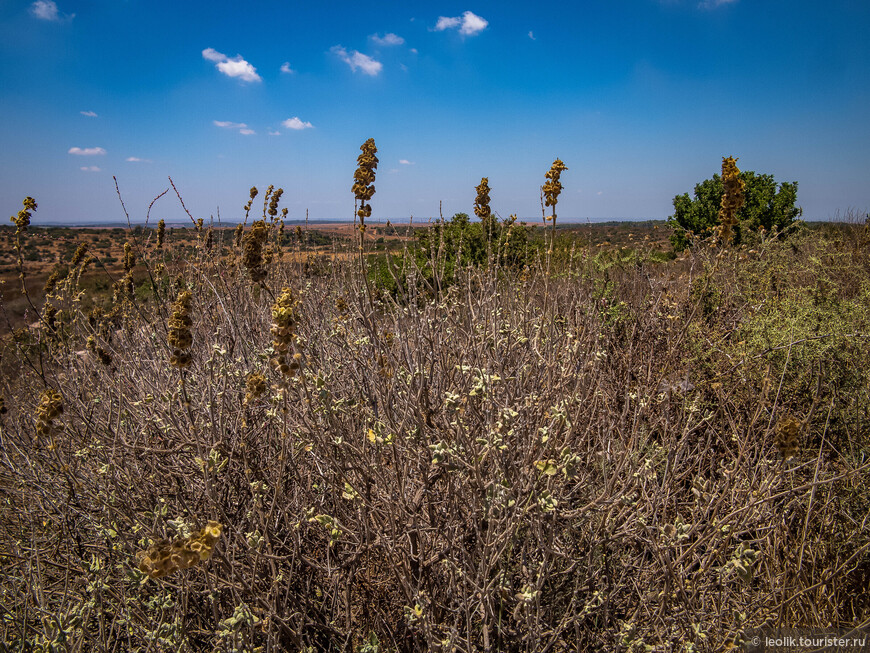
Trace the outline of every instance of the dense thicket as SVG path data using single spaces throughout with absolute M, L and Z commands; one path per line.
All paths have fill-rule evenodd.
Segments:
M 79 309 L 78 263 L 56 284 L 36 326 L 16 332 L 3 353 L 0 480 L 0 605 L 5 650 L 341 651 L 500 651 L 635 650 L 718 651 L 762 627 L 849 627 L 868 624 L 870 567 L 868 397 L 870 366 L 870 265 L 867 230 L 794 233 L 785 241 L 766 236 L 752 249 L 697 248 L 671 263 L 653 260 L 648 250 L 556 249 L 550 275 L 541 250 L 529 251 L 522 267 L 490 250 L 467 248 L 469 224 L 458 218 L 428 233 L 420 257 L 405 256 L 401 290 L 372 294 L 355 256 L 309 265 L 283 263 L 278 228 L 262 221 L 234 246 L 229 260 L 203 245 L 183 269 L 166 268 L 147 231 L 131 241 L 139 264 L 151 272 L 153 300 L 145 303 L 118 284 L 113 301 L 86 314 Z

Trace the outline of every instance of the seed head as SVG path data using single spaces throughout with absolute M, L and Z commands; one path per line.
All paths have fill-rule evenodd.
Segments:
M 81 243 L 76 250 L 73 255 L 70 262 L 71 266 L 76 266 L 84 259 L 87 252 L 87 243 Z
M 560 181 L 560 176 L 562 172 L 568 169 L 561 160 L 557 158 L 553 163 L 550 169 L 545 175 L 546 181 L 542 188 L 545 199 L 545 206 L 550 207 L 554 207 L 554 212 L 557 204 L 559 195 L 563 189 L 563 187 Z
M 302 355 L 293 350 L 297 340 L 295 330 L 297 319 L 296 307 L 298 303 L 291 289 L 285 287 L 272 307 L 272 313 L 273 321 L 271 331 L 275 355 L 270 361 L 274 370 L 286 377 L 293 377 L 302 364 Z
M 59 415 L 63 413 L 63 400 L 60 394 L 49 388 L 42 393 L 41 400 L 36 411 L 36 431 L 38 436 L 49 437 L 56 431 L 53 422 Z
M 474 206 L 474 212 L 476 216 L 482 220 L 488 218 L 491 214 L 489 203 L 490 201 L 490 189 L 488 185 L 488 178 L 485 177 L 481 179 L 481 183 L 476 187 L 477 195 Z
M 192 321 L 190 314 L 192 296 L 189 291 L 180 291 L 173 306 L 173 313 L 169 321 L 168 343 L 173 350 L 170 360 L 171 365 L 180 369 L 188 368 L 192 361 L 190 354 L 187 350 L 192 346 L 192 335 L 191 331 Z
M 268 236 L 268 228 L 262 219 L 252 224 L 251 230 L 243 237 L 244 245 L 243 264 L 248 271 L 253 281 L 258 283 L 263 281 L 266 277 L 267 273 L 264 267 L 263 254 L 263 246 Z
M 15 224 L 19 232 L 24 231 L 29 225 L 32 212 L 37 209 L 37 203 L 33 198 L 28 196 L 23 201 L 23 205 L 25 208 L 19 212 L 17 216 L 10 217 L 10 221 Z
M 354 182 L 352 186 L 352 191 L 360 204 L 357 214 L 361 221 L 360 230 L 364 232 L 364 219 L 371 216 L 371 206 L 367 203 L 373 196 L 375 192 L 374 184 L 378 162 L 376 145 L 373 138 L 369 138 L 361 147 L 362 154 L 358 156 L 358 167 L 354 174 Z
M 245 403 L 250 403 L 264 395 L 267 389 L 267 385 L 266 378 L 260 374 L 255 372 L 250 374 L 249 374 L 246 380 L 246 388 Z
M 778 422 L 775 428 L 775 445 L 783 457 L 783 459 L 787 459 L 796 455 L 799 450 L 799 438 L 801 427 L 801 422 L 792 417 L 785 417 Z
M 223 526 L 217 521 L 209 521 L 206 526 L 197 533 L 186 538 L 179 538 L 171 543 L 167 540 L 160 540 L 151 545 L 147 550 L 137 552 L 136 557 L 137 566 L 141 572 L 154 579 L 161 578 L 176 571 L 186 569 L 208 560 L 212 554 L 215 546 L 222 533 Z
M 745 182 L 739 176 L 740 172 L 736 165 L 736 159 L 732 157 L 723 158 L 722 171 L 723 196 L 722 196 L 719 214 L 720 224 L 718 228 L 719 237 L 727 246 L 733 239 L 733 230 L 737 223 L 736 214 L 745 203 Z
M 124 266 L 125 272 L 130 273 L 133 269 L 135 267 L 136 259 L 135 255 L 129 242 L 124 243 Z
M 156 249 L 160 250 L 163 246 L 165 235 L 165 220 L 161 219 L 158 223 L 156 245 Z
M 44 292 L 49 295 L 54 289 L 61 276 L 60 268 L 55 268 L 51 274 L 46 281 L 44 288 Z
M 277 216 L 278 210 L 278 206 L 280 199 L 284 192 L 282 188 L 277 188 L 279 189 L 275 190 L 271 197 L 269 205 L 268 214 L 273 219 Z

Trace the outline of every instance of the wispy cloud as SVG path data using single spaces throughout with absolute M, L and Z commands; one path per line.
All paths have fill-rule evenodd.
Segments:
M 280 72 L 287 74 L 291 74 L 295 72 L 291 67 L 289 62 L 285 62 L 281 65 L 280 70 Z
M 703 9 L 714 9 L 718 7 L 730 4 L 733 4 L 737 2 L 737 0 L 703 0 L 699 3 L 699 7 Z
M 377 34 L 375 34 L 370 37 L 375 44 L 382 46 L 395 46 L 404 44 L 405 39 L 393 33 L 387 33 L 382 37 Z
M 80 170 L 88 172 L 98 172 L 102 171 L 100 167 L 94 166 L 84 166 L 80 168 Z
M 106 155 L 106 151 L 103 147 L 81 148 L 77 147 L 73 147 L 68 150 L 68 154 L 83 156 Z
M 32 15 L 42 20 L 52 21 L 71 20 L 75 17 L 75 14 L 61 14 L 56 3 L 52 0 L 37 0 L 31 5 L 30 10 Z
M 149 159 L 145 159 L 133 156 L 130 156 L 125 159 L 126 162 L 146 162 L 148 163 L 153 162 Z
M 80 111 L 80 114 L 87 117 L 98 117 L 98 115 L 96 112 L 92 111 L 88 110 L 90 111 Z
M 459 17 L 445 17 L 441 16 L 438 20 L 435 27 L 435 31 L 442 31 L 456 27 L 460 26 L 461 20 Z
M 406 159 L 400 159 L 399 162 L 400 164 L 405 165 L 414 165 L 414 162 L 412 162 Z
M 243 81 L 250 82 L 258 82 L 263 80 L 256 72 L 256 69 L 239 55 L 232 58 L 211 48 L 206 48 L 202 53 L 203 58 L 209 61 L 215 62 L 218 71 L 230 77 L 237 78 Z
M 382 63 L 367 55 L 361 53 L 355 50 L 349 53 L 344 47 L 338 45 L 331 48 L 332 52 L 349 65 L 353 72 L 360 70 L 365 74 L 372 76 L 378 75 L 381 71 L 383 67 Z
M 220 121 L 214 120 L 213 124 L 218 127 L 226 129 L 238 130 L 240 134 L 247 135 L 252 135 L 256 133 L 253 129 L 249 128 L 246 123 L 239 123 L 228 121 Z
M 529 31 L 528 33 L 528 37 L 532 40 L 536 40 L 536 38 L 533 33 L 533 31 Z
M 467 36 L 472 36 L 477 34 L 484 30 L 488 25 L 488 21 L 470 11 L 465 11 L 461 17 L 439 17 L 435 27 L 435 31 L 442 31 L 450 29 L 458 28 L 460 34 Z
M 281 132 L 276 130 L 274 131 L 268 131 L 268 135 L 273 136 L 277 136 L 281 135 Z
M 282 124 L 285 128 L 293 130 L 300 130 L 309 129 L 314 127 L 312 123 L 307 121 L 303 122 L 299 117 L 293 117 L 282 122 Z

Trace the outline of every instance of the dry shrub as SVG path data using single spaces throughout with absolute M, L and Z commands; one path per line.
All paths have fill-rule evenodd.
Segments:
M 65 342 L 49 350 L 17 346 L 21 374 L 3 381 L 1 493 L 5 504 L 0 531 L 4 646 L 10 650 L 365 650 L 428 651 L 719 650 L 755 626 L 866 626 L 870 610 L 864 591 L 870 571 L 867 472 L 867 325 L 857 307 L 869 288 L 865 253 L 855 250 L 830 269 L 830 287 L 809 289 L 823 245 L 817 238 L 762 242 L 757 250 L 700 251 L 671 263 L 656 263 L 641 253 L 608 258 L 573 249 L 550 279 L 539 264 L 528 269 L 457 267 L 453 284 L 431 301 L 411 282 L 400 300 L 367 298 L 358 265 L 336 258 L 316 276 L 299 277 L 294 266 L 263 266 L 252 253 L 266 227 L 255 224 L 243 267 L 204 256 L 190 261 L 178 283 L 122 316 L 114 330 L 72 312 Z M 219 523 L 207 560 L 180 555 L 171 575 L 143 563 L 171 555 Z M 793 435 L 790 418 L 801 424 L 801 446 L 787 462 L 779 455 L 777 431 Z M 816 307 L 806 321 L 778 308 L 784 297 Z M 828 340 L 849 347 L 849 375 L 837 368 Z M 88 338 L 98 339 L 111 367 L 87 353 Z M 802 334 L 815 320 L 837 333 Z M 291 353 L 298 370 L 286 375 L 280 366 Z

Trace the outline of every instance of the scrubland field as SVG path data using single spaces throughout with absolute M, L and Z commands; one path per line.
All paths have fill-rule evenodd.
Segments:
M 671 251 L 665 224 L 532 229 L 517 222 L 456 218 L 413 231 L 402 226 L 335 233 L 282 224 L 263 204 L 263 219 L 236 230 L 187 229 L 69 230 L 50 252 L 39 230 L 23 225 L 4 230 L 4 307 L 0 431 L 0 648 L 11 651 L 714 651 L 744 648 L 757 628 L 866 628 L 870 622 L 870 225 L 794 223 L 785 233 L 744 232 L 739 246 L 708 237 L 677 255 Z

